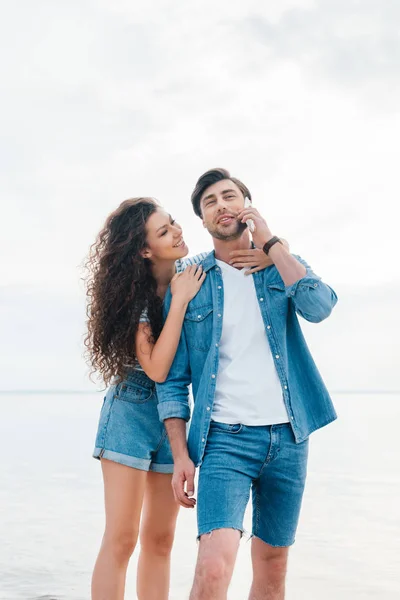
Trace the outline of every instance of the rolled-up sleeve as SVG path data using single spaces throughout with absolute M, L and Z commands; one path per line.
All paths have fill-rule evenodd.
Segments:
M 158 400 L 158 407 L 159 417 L 161 421 L 171 418 L 179 418 L 188 421 L 190 418 L 189 393 L 189 386 L 191 382 L 191 375 L 188 352 L 184 330 L 183 328 L 175 357 L 167 378 L 165 382 L 156 384 Z
M 333 289 L 322 281 L 320 277 L 314 273 L 309 265 L 300 256 L 294 256 L 298 261 L 306 267 L 306 275 L 302 278 L 293 284 L 285 287 L 286 295 L 293 302 L 296 312 L 308 321 L 316 323 L 326 319 L 330 314 L 337 302 L 337 296 Z

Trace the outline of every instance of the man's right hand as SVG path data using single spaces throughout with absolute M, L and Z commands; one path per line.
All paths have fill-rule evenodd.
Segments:
M 196 500 L 192 497 L 195 491 L 194 481 L 195 473 L 195 466 L 188 456 L 185 459 L 179 459 L 174 461 L 174 471 L 172 481 L 172 486 L 175 499 L 182 507 L 189 508 L 194 508 L 196 504 Z M 186 492 L 185 489 L 185 482 L 186 484 Z

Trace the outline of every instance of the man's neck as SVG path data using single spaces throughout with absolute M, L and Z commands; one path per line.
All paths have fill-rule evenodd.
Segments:
M 226 241 L 213 238 L 216 259 L 224 262 L 229 263 L 230 259 L 230 252 L 237 250 L 247 250 L 251 247 L 251 243 L 250 236 L 248 229 L 246 229 L 239 238 L 230 241 Z

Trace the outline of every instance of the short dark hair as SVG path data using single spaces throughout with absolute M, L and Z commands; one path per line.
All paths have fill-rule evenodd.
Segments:
M 214 168 L 204 173 L 198 180 L 191 196 L 191 200 L 195 214 L 200 217 L 202 217 L 200 205 L 201 198 L 206 189 L 217 182 L 224 180 L 230 180 L 237 185 L 245 197 L 248 197 L 251 202 L 251 194 L 248 188 L 238 179 L 231 176 L 228 170 L 221 168 Z

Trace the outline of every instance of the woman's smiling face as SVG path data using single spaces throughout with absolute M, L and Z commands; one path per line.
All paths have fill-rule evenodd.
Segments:
M 176 260 L 187 255 L 188 249 L 183 239 L 182 232 L 182 228 L 164 209 L 160 208 L 151 214 L 146 223 L 146 233 L 147 249 L 145 254 L 146 258 L 158 260 Z

